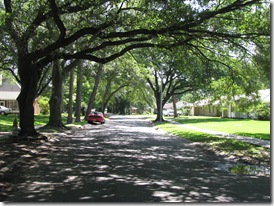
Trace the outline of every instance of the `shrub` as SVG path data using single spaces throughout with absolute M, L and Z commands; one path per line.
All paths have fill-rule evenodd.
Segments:
M 252 119 L 266 120 L 270 120 L 270 106 L 266 103 L 260 103 L 256 105 L 252 106 L 249 112 Z
M 190 108 L 184 108 L 182 114 L 185 116 L 189 116 L 190 110 Z
M 42 97 L 41 99 L 40 97 L 39 104 L 41 110 L 40 113 L 46 115 L 44 114 L 49 114 L 50 110 L 49 102 L 49 98 L 47 97 Z

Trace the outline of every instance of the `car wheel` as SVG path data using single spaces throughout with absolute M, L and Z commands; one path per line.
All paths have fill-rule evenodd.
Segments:
M 106 122 L 104 121 L 102 122 L 100 123 L 103 124 Z
M 1 115 L 5 115 L 5 112 L 3 111 L 0 112 Z

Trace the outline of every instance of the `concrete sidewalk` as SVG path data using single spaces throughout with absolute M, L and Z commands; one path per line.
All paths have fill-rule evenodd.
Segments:
M 183 128 L 195 130 L 201 132 L 210 134 L 222 137 L 239 140 L 240 141 L 245 142 L 256 145 L 261 146 L 266 148 L 270 148 L 270 141 L 265 140 L 261 140 L 261 139 L 249 137 L 236 135 L 222 132 L 209 130 L 200 128 L 193 126 L 179 123 L 175 121 L 171 120 L 165 120 L 167 121 L 171 122 L 170 123 L 178 125 Z

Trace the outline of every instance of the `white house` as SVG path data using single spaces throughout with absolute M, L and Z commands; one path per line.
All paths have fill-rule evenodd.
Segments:
M 2 77 L 0 77 L 0 105 L 10 108 L 14 111 L 19 111 L 17 100 L 16 100 L 19 94 L 21 89 L 20 85 L 16 82 L 12 82 L 11 80 L 7 79 L 2 79 Z
M 6 78 L 4 79 L 3 80 L 1 74 L 0 77 L 0 105 L 7 107 L 12 109 L 13 113 L 17 113 L 19 112 L 19 108 L 17 100 L 17 98 L 21 90 L 21 85 L 16 82 Z M 34 105 L 34 112 L 35 114 L 39 114 L 40 112 L 40 108 L 38 103 L 39 97 L 35 100 Z
M 212 102 L 209 100 L 201 100 L 194 102 L 190 112 L 191 117 L 192 116 L 215 116 L 233 118 L 248 118 L 248 114 L 240 112 L 235 111 L 232 105 L 233 104 L 228 104 L 225 108 L 221 109 L 220 105 L 221 101 L 217 100 L 217 101 Z M 264 90 L 259 90 L 258 93 L 261 102 L 265 102 L 270 104 L 270 89 L 266 89 Z M 244 95 L 240 95 L 233 98 L 236 104 L 242 97 L 247 97 Z M 250 100 L 254 97 L 250 96 L 248 97 Z
M 222 113 L 222 117 L 235 118 L 247 118 L 249 117 L 247 113 L 239 112 L 235 111 L 232 105 L 230 104 L 229 103 L 227 110 L 223 110 Z M 259 99 L 262 102 L 271 104 L 270 103 L 270 89 L 266 89 L 264 90 L 260 90 L 258 91 Z M 241 98 L 246 96 L 244 95 L 239 95 L 241 96 L 237 96 L 233 99 L 237 102 Z M 249 96 L 251 97 L 248 97 L 251 101 L 252 97 L 253 96 Z

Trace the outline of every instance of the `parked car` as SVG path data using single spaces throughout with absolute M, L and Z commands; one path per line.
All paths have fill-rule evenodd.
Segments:
M 167 110 L 163 111 L 163 114 L 166 116 L 174 116 L 174 110 Z M 177 111 L 177 114 L 178 116 L 183 114 L 182 113 L 181 111 Z
M 90 124 L 98 122 L 102 124 L 106 123 L 105 122 L 105 118 L 102 112 L 91 112 L 88 117 L 88 123 Z
M 6 115 L 11 113 L 12 109 L 2 106 L 0 106 L 0 115 Z
M 164 116 L 173 116 L 174 114 L 174 110 L 167 110 L 163 111 Z

